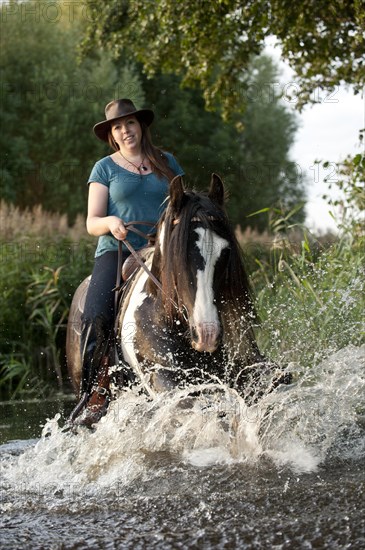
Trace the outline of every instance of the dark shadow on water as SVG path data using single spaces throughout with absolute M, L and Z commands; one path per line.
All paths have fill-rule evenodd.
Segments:
M 66 419 L 75 405 L 75 397 L 71 394 L 62 394 L 53 399 L 8 401 L 6 402 L 0 402 L 0 444 L 15 440 L 21 440 L 36 439 L 40 437 L 44 425 L 48 419 L 52 419 L 59 412 L 62 418 Z

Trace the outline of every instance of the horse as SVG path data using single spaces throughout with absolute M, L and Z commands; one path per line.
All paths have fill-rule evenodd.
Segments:
M 118 309 L 116 335 L 122 357 L 146 392 L 153 398 L 157 393 L 188 385 L 219 383 L 235 389 L 241 394 L 259 382 L 263 374 L 270 373 L 272 387 L 281 382 L 280 377 L 274 375 L 276 367 L 261 354 L 255 338 L 254 329 L 256 317 L 248 279 L 242 256 L 242 251 L 225 211 L 225 188 L 218 174 L 212 174 L 208 192 L 199 192 L 185 188 L 181 176 L 175 177 L 170 183 L 168 204 L 157 225 L 155 247 L 146 255 L 145 264 L 147 269 L 138 268 L 129 282 Z M 78 288 L 70 310 L 67 338 L 67 354 L 69 373 L 75 389 L 79 389 L 81 373 L 80 348 L 80 334 L 74 328 L 79 325 L 82 306 L 88 281 L 86 280 Z

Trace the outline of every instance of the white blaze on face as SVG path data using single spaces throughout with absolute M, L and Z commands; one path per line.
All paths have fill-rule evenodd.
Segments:
M 200 236 L 196 244 L 205 262 L 205 266 L 203 270 L 197 270 L 197 288 L 193 312 L 193 323 L 198 336 L 198 341 L 193 343 L 193 347 L 199 351 L 205 351 L 212 352 L 216 349 L 218 336 L 220 331 L 220 327 L 217 309 L 214 303 L 214 298 L 213 285 L 215 266 L 223 250 L 229 245 L 228 241 L 220 237 L 211 230 L 202 228 L 198 228 L 194 231 Z
M 159 237 L 159 244 L 162 255 L 164 252 L 163 247 L 165 232 L 165 222 L 163 222 L 160 230 Z

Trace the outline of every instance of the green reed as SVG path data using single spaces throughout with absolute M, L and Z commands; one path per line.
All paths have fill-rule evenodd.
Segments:
M 270 213 L 272 217 L 272 231 L 275 236 L 265 258 L 256 261 L 257 267 L 251 278 L 256 293 L 256 305 L 262 322 L 258 336 L 261 346 L 271 358 L 282 363 L 294 361 L 305 367 L 349 344 L 359 345 L 364 342 L 364 285 L 365 245 L 364 236 L 358 231 L 358 227 L 350 226 L 333 242 L 326 246 L 312 235 L 305 227 L 290 223 L 290 216 L 283 216 L 279 209 Z
M 67 317 L 73 294 L 78 285 L 90 272 L 92 267 L 94 244 L 88 239 L 75 241 L 65 236 L 53 237 L 26 237 L 0 242 L 0 294 L 2 298 L 2 306 L 0 310 L 1 353 L 0 358 L 0 397 L 3 399 L 46 396 L 65 387 L 67 377 L 64 350 Z

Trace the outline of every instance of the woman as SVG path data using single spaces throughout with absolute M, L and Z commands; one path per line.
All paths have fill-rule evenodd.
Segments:
M 93 168 L 88 181 L 89 189 L 87 228 L 89 234 L 99 237 L 95 257 L 95 263 L 86 299 L 82 324 L 81 344 L 82 362 L 83 367 L 81 392 L 90 396 L 87 408 L 78 423 L 89 425 L 99 419 L 105 412 L 109 397 L 104 387 L 100 387 L 101 356 L 100 349 L 105 348 L 114 323 L 114 289 L 116 281 L 118 258 L 118 242 L 126 238 L 128 232 L 124 223 L 131 221 L 157 222 L 165 206 L 169 183 L 174 176 L 183 174 L 183 170 L 171 154 L 163 152 L 152 144 L 149 127 L 155 117 L 153 111 L 147 109 L 137 110 L 132 101 L 128 99 L 118 99 L 107 104 L 105 111 L 106 120 L 94 125 L 94 132 L 99 139 L 108 143 L 115 152 L 98 161 Z M 146 244 L 145 239 L 133 233 L 129 233 L 128 240 L 136 251 Z M 142 232 L 150 232 L 150 226 L 138 226 Z M 123 262 L 130 252 L 123 246 Z

